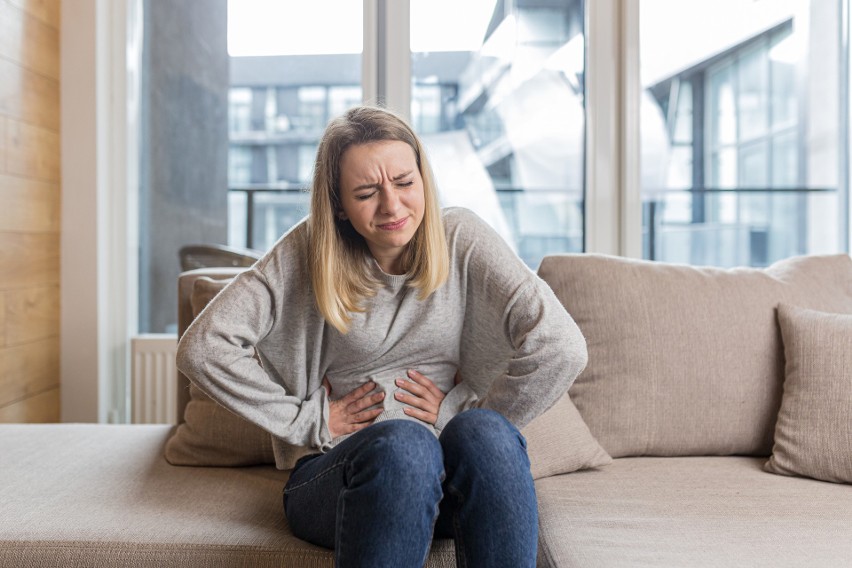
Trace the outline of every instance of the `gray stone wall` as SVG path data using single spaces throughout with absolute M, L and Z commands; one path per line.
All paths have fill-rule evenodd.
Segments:
M 178 251 L 185 244 L 227 244 L 228 106 L 229 64 L 227 49 L 227 0 L 144 0 L 144 52 L 142 68 L 141 106 L 140 221 L 140 261 L 139 332 L 170 332 L 176 323 L 177 277 L 180 271 Z

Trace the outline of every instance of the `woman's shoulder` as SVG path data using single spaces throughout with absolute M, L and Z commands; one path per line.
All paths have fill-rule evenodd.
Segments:
M 466 232 L 478 232 L 489 227 L 487 223 L 473 211 L 464 207 L 453 206 L 455 207 L 447 207 L 442 209 L 442 219 L 447 236 L 455 233 L 460 229 Z
M 288 280 L 295 276 L 307 276 L 308 240 L 308 228 L 307 217 L 305 217 L 281 236 L 256 264 L 255 268 L 261 272 L 267 280 L 279 282 L 283 280 Z

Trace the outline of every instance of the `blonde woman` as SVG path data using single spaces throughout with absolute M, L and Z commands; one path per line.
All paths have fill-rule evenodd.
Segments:
M 295 536 L 334 550 L 336 567 L 424 566 L 433 537 L 454 539 L 458 566 L 531 567 L 536 563 L 538 512 L 522 427 L 561 397 L 586 364 L 586 343 L 575 324 L 546 285 L 534 275 L 486 224 L 466 209 L 440 209 L 428 161 L 419 139 L 405 122 L 384 109 L 358 106 L 329 123 L 317 152 L 309 217 L 286 234 L 257 264 L 222 291 L 184 334 L 177 357 L 180 369 L 219 403 L 272 433 L 278 467 L 289 467 L 295 446 L 311 450 L 296 463 L 284 490 L 285 514 Z

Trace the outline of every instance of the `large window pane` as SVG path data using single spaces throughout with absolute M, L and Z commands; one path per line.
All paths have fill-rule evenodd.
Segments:
M 244 91 L 250 90 L 254 98 L 252 106 L 255 127 L 249 132 L 232 128 L 229 134 L 232 176 L 229 180 L 229 193 L 243 196 L 229 210 L 229 244 L 264 251 L 308 212 L 308 189 L 317 145 L 327 122 L 361 101 L 362 3 L 348 0 L 325 0 L 307 3 L 294 0 L 231 0 L 229 7 L 230 88 L 232 101 L 242 101 Z M 244 160 L 246 147 L 251 149 L 251 178 L 247 181 L 234 161 Z M 246 111 L 232 102 L 228 112 L 232 117 Z M 231 124 L 240 124 L 239 120 L 232 118 Z
M 535 268 L 545 254 L 583 250 L 584 101 L 583 96 L 584 59 L 583 2 L 575 0 L 549 2 L 480 0 L 461 3 L 448 0 L 411 0 L 412 121 L 430 152 L 443 204 L 470 207 L 487 221 L 513 246 L 528 265 Z
M 176 280 L 181 268 L 180 249 L 186 245 L 226 245 L 266 250 L 307 211 L 307 188 L 316 145 L 328 119 L 361 102 L 362 2 L 347 0 L 205 0 L 201 2 L 177 0 L 143 0 L 144 30 L 140 101 L 139 274 L 139 332 L 173 332 L 176 328 Z
M 839 67 L 843 48 L 838 23 L 845 0 L 791 0 L 786 2 L 725 0 L 640 0 L 640 46 L 643 116 L 641 127 L 644 254 L 646 258 L 699 264 L 763 266 L 792 255 L 842 251 L 848 244 L 842 241 L 847 218 L 838 212 L 849 190 L 840 184 L 838 155 L 846 144 L 848 133 L 841 129 L 840 97 L 846 86 L 840 84 Z M 689 109 L 691 131 L 683 123 L 684 108 Z

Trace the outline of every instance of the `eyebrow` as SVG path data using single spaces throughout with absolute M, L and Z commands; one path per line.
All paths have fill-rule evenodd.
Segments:
M 370 184 L 365 184 L 355 187 L 352 191 L 357 191 L 365 189 L 377 188 L 379 185 L 379 183 L 368 183 Z M 412 174 L 413 170 L 398 175 L 391 179 L 392 183 L 398 181 Z

